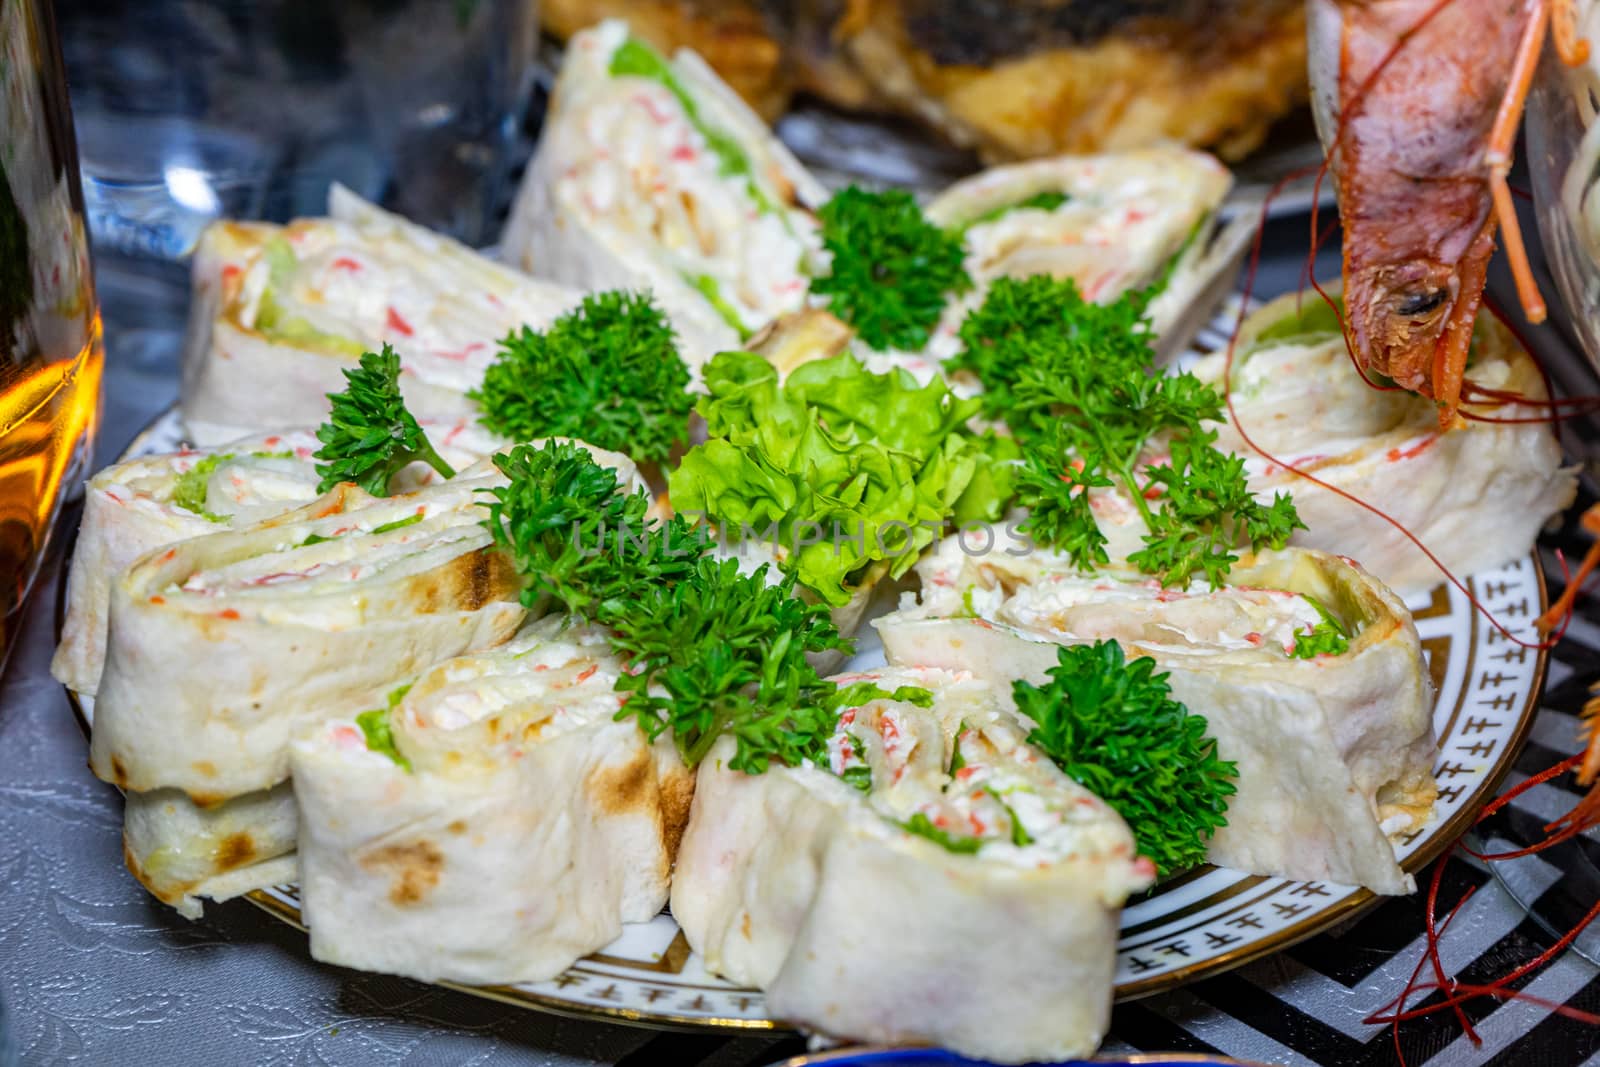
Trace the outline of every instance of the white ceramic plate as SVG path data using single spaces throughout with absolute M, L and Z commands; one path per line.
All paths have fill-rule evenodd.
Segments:
M 1410 603 L 1438 692 L 1433 721 L 1442 745 L 1435 769 L 1440 795 L 1430 822 L 1399 845 L 1401 865 L 1416 873 L 1465 829 L 1512 763 L 1535 714 L 1545 655 L 1514 644 L 1483 622 L 1464 595 L 1450 585 L 1443 585 Z M 1116 993 L 1123 999 L 1146 995 L 1225 970 L 1278 950 L 1344 920 L 1377 899 L 1365 889 L 1329 883 L 1296 882 L 1206 866 L 1171 878 L 1123 910 Z M 470 988 L 475 994 L 561 1013 L 657 1026 L 721 1029 L 774 1029 L 783 1025 L 769 1016 L 761 992 L 729 984 L 707 973 L 669 913 L 627 928 L 619 940 L 550 981 L 513 986 Z M 1531 557 L 1466 579 L 1475 596 L 1522 638 L 1534 638 L 1533 621 L 1545 608 L 1545 591 L 1537 561 Z M 184 437 L 179 412 L 168 410 L 133 442 L 124 458 L 178 449 Z M 297 887 L 281 886 L 252 893 L 249 899 L 283 920 L 300 925 Z M 847 669 L 866 669 L 884 663 L 875 629 L 862 626 L 858 652 Z M 1237 311 L 1226 310 L 1197 339 L 1197 348 L 1209 351 L 1224 343 Z M 81 700 L 85 718 L 92 717 L 92 700 Z

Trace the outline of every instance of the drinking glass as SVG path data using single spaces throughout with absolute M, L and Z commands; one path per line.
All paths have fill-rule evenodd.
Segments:
M 181 313 L 186 281 L 184 262 L 205 226 L 219 216 L 276 220 L 324 214 L 329 182 L 336 181 L 422 224 L 475 244 L 489 240 L 505 190 L 522 109 L 529 94 L 537 24 L 534 0 L 56 0 L 76 118 L 89 220 L 108 318 L 121 330 L 129 314 Z
M 72 125 L 59 46 L 49 0 L 0 0 L 0 668 L 9 654 L 27 595 L 36 577 L 66 488 L 77 484 L 90 452 L 99 412 L 102 349 Z

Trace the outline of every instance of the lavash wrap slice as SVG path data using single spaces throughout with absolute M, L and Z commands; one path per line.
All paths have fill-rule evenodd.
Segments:
M 771 1013 L 806 1029 L 867 1042 L 935 1044 L 1002 1063 L 1070 1058 L 1097 1048 L 1108 1023 L 1120 908 L 1126 896 L 1151 882 L 1152 865 L 1135 856 L 1132 835 L 1117 814 L 1025 743 L 1027 726 L 1009 710 L 1007 693 L 965 672 L 923 668 L 886 668 L 834 678 L 839 685 L 872 682 L 889 695 L 843 711 L 829 747 L 829 766 L 771 767 L 757 776 L 729 769 L 733 741 L 724 738 L 699 767 L 696 794 L 673 880 L 672 913 L 711 972 L 764 989 Z M 918 813 L 936 825 L 979 819 L 985 828 L 972 853 L 956 853 L 904 826 Z M 892 696 L 905 685 L 931 692 L 931 708 Z M 1014 845 L 1008 819 L 1022 818 L 1033 840 Z M 871 789 L 864 793 L 839 775 L 859 778 L 866 767 Z M 966 768 L 950 774 L 958 734 Z
M 203 915 L 202 898 L 220 902 L 269 886 L 292 882 L 299 876 L 296 856 L 297 822 L 292 785 L 285 781 L 271 788 L 243 794 L 206 807 L 199 806 L 181 789 L 126 792 L 123 839 L 125 865 L 146 890 L 187 918 L 198 919 Z
M 414 493 L 375 501 L 347 483 L 298 512 L 245 530 L 221 532 L 171 546 L 136 562 L 113 587 L 107 655 L 91 744 L 91 766 L 101 778 L 128 789 L 180 788 L 200 804 L 268 787 L 287 777 L 287 742 L 297 728 L 432 662 L 507 639 L 523 619 L 516 576 L 490 544 L 477 491 L 497 482 L 491 477 L 466 477 Z
M 267 644 L 227 660 L 257 678 L 273 678 L 272 700 L 248 708 L 223 686 L 210 691 L 218 701 L 237 700 L 208 707 L 203 696 L 164 714 L 159 705 L 135 707 L 175 744 L 171 757 L 201 748 L 177 738 L 187 728 L 239 759 L 227 766 L 228 782 L 195 794 L 193 769 L 174 764 L 188 779 L 147 791 L 128 787 L 124 831 L 125 858 L 130 871 L 154 895 L 187 916 L 199 917 L 201 897 L 220 900 L 294 878 L 297 823 L 293 794 L 274 767 L 287 763 L 280 746 L 308 719 L 347 712 L 393 686 L 396 671 L 414 670 L 459 651 L 498 643 L 514 630 L 523 614 L 499 556 L 478 543 L 471 523 L 483 514 L 473 498 L 500 480 L 487 460 L 438 486 L 378 501 L 346 484 L 298 511 L 261 523 L 253 532 L 290 531 L 268 547 L 286 543 L 289 557 L 322 546 L 302 543 L 313 535 L 346 541 L 354 556 L 394 550 L 383 542 L 396 536 L 450 539 L 465 533 L 469 541 L 424 548 L 441 567 L 400 577 L 400 599 L 388 602 L 389 618 L 357 620 L 353 634 L 339 632 L 346 618 L 324 633 L 319 604 L 334 615 L 377 613 L 384 590 L 366 590 L 344 605 L 337 594 L 304 597 L 305 603 L 223 607 L 241 617 L 199 621 L 202 627 L 225 625 L 231 639 L 249 646 L 252 632 L 269 634 Z M 314 663 L 337 655 L 314 656 L 324 644 L 345 650 L 363 633 L 373 640 L 361 648 L 368 661 L 339 664 L 331 685 L 321 687 Z M 109 692 L 98 702 L 90 763 L 106 731 L 122 730 L 127 715 Z M 464 568 L 503 598 L 474 610 L 448 599 L 463 595 L 459 572 Z M 157 696 L 161 670 L 187 677 L 187 672 L 158 660 L 147 675 L 136 676 L 134 697 Z M 637 470 L 627 457 L 594 449 L 598 461 L 616 468 L 625 487 L 639 486 Z M 271 656 L 287 647 L 311 652 L 276 664 Z M 405 618 L 404 595 L 415 596 L 419 618 Z M 243 628 L 253 609 L 270 616 L 259 627 Z M 331 703 L 320 708 L 301 701 L 302 691 Z M 255 788 L 237 789 L 238 780 L 275 780 Z M 159 755 L 141 751 L 142 758 L 158 762 L 152 773 L 162 773 Z M 114 751 L 106 759 L 114 774 L 122 758 Z M 297 685 L 308 671 L 314 684 Z M 481 594 L 465 590 L 469 602 Z
M 1112 302 L 1128 291 L 1162 285 L 1148 309 L 1156 351 L 1165 358 L 1183 349 L 1223 297 L 1256 224 L 1251 212 L 1245 210 L 1218 231 L 1218 213 L 1233 183 L 1229 172 L 1211 156 L 1175 146 L 1111 154 L 1056 157 L 990 168 L 953 184 L 926 206 L 928 220 L 962 237 L 966 251 L 964 264 L 974 286 L 947 305 L 927 344 L 919 351 L 861 352 L 874 371 L 900 366 L 924 382 L 941 372 L 942 364 L 962 351 L 959 330 L 969 314 L 982 306 L 994 281 L 1044 275 L 1073 280 L 1088 301 Z M 956 390 L 966 396 L 980 389 L 976 378 L 962 373 L 951 381 Z
M 207 449 L 189 449 L 126 460 L 103 469 L 87 482 L 84 508 L 68 578 L 66 611 L 60 643 L 51 664 L 52 675 L 77 693 L 94 695 L 103 668 L 111 584 L 132 562 L 158 548 L 225 529 L 241 529 L 307 504 L 318 496 L 319 474 L 314 454 L 322 446 L 311 429 L 297 429 L 252 436 Z M 451 423 L 427 422 L 421 424 L 443 459 L 456 469 L 465 468 L 504 444 L 475 425 L 460 420 Z M 439 481 L 435 471 L 418 462 L 397 474 L 393 487 L 403 492 Z
M 183 357 L 182 409 L 191 435 L 206 445 L 253 430 L 314 425 L 327 414 L 326 395 L 344 388 L 343 370 L 356 368 L 361 354 L 391 342 L 402 359 L 401 388 L 409 408 L 420 421 L 474 420 L 478 411 L 465 394 L 479 385 L 503 337 L 526 324 L 538 330 L 580 303 L 581 293 L 529 278 L 454 241 L 380 209 L 336 183 L 329 192 L 329 217 L 297 220 L 285 226 L 222 221 L 207 228 L 197 247 L 192 268 L 192 301 Z
M 1116 639 L 1129 657 L 1148 655 L 1169 675 L 1173 696 L 1207 721 L 1220 758 L 1238 763 L 1237 793 L 1228 804 L 1227 823 L 1209 842 L 1210 862 L 1249 873 L 1363 886 L 1381 895 L 1413 892 L 1415 881 L 1396 861 L 1393 841 L 1427 823 L 1438 790 L 1431 771 L 1436 745 L 1432 723 L 1433 688 L 1412 619 L 1398 597 L 1354 562 L 1301 548 L 1247 556 L 1234 566 L 1224 588 L 1165 589 L 1141 574 L 1105 572 L 1081 575 L 1053 553 L 978 552 L 952 537 L 919 564 L 921 603 L 908 593 L 898 611 L 875 620 L 889 663 L 966 669 L 991 681 L 1044 683 L 1062 645 Z M 1304 659 L 1290 657 L 1298 636 L 1320 621 L 1319 605 L 1350 631 L 1347 652 Z
M 1534 360 L 1490 313 L 1479 314 L 1470 359 L 1473 384 L 1528 398 L 1532 403 L 1464 403 L 1465 423 L 1441 433 L 1434 403 L 1407 392 L 1372 390 L 1352 365 L 1336 318 L 1314 291 L 1276 299 L 1246 319 L 1234 356 L 1231 389 L 1233 418 L 1219 426 L 1219 447 L 1245 456 L 1251 491 L 1262 496 L 1289 490 L 1308 529 L 1295 534 L 1292 544 L 1357 555 L 1367 569 L 1404 596 L 1425 592 L 1444 580 L 1441 570 L 1395 524 L 1415 535 L 1449 571 L 1461 577 L 1527 557 L 1543 524 L 1572 504 L 1576 491 L 1575 470 L 1563 466 L 1561 444 L 1545 419 L 1547 388 Z M 1254 453 L 1240 436 L 1240 427 L 1265 451 L 1382 510 L 1394 523 Z M 1226 371 L 1226 352 L 1200 359 L 1192 372 L 1220 391 Z M 1469 416 L 1523 421 L 1478 421 Z
M 200 804 L 272 786 L 287 776 L 287 740 L 309 718 L 324 717 L 442 659 L 502 642 L 516 630 L 526 612 L 517 602 L 521 584 L 483 526 L 484 498 L 505 479 L 488 459 L 436 486 L 375 501 L 346 482 L 306 507 L 244 530 L 215 533 L 155 552 L 133 565 L 113 587 L 107 661 L 91 744 L 91 765 L 104 780 L 132 789 L 180 788 Z M 597 461 L 616 470 L 625 488 L 638 486 L 637 468 L 626 456 L 592 449 Z
M 1023 278 L 1040 274 L 1075 280 L 1086 299 L 1103 302 L 1158 283 L 1164 286 L 1148 308 L 1154 334 L 1165 341 L 1170 335 L 1177 346 L 1163 345 L 1163 352 L 1181 348 L 1203 320 L 1186 321 L 1192 309 L 1207 315 L 1232 283 L 1232 272 L 1256 221 L 1247 212 L 1217 233 L 1217 214 L 1233 183 L 1228 170 L 1211 155 L 1173 145 L 1119 153 L 1056 157 L 990 168 L 953 184 L 930 203 L 926 214 L 938 225 L 962 231 L 967 248 L 966 267 L 976 286 L 953 321 L 957 328 L 967 309 L 981 305 L 989 284 L 1000 277 Z
M 626 23 L 611 19 L 574 36 L 568 44 L 541 133 L 540 146 L 523 180 L 500 246 L 507 261 L 531 273 L 586 290 L 617 289 L 648 290 L 670 316 L 681 338 L 685 361 L 695 370 L 715 352 L 733 348 L 777 316 L 803 306 L 819 241 L 808 207 L 820 205 L 827 194 L 741 99 L 694 53 L 681 50 L 667 59 L 630 34 Z
M 648 921 L 666 904 L 672 859 L 688 810 L 694 780 L 666 736 L 653 746 L 632 720 L 616 721 L 622 699 L 613 686 L 623 668 L 604 631 L 554 615 L 525 627 L 515 638 L 494 650 L 452 659 L 432 668 L 379 713 L 390 727 L 394 755 L 371 749 L 359 722 L 341 718 L 294 743 L 291 763 L 300 816 L 301 904 L 316 959 L 430 981 L 500 984 L 550 979 L 620 935 L 623 923 Z

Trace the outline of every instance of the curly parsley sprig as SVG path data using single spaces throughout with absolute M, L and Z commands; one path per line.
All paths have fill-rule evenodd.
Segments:
M 833 686 L 821 679 L 806 658 L 808 653 L 849 649 L 850 643 L 836 632 L 825 607 L 809 605 L 795 597 L 792 576 L 768 586 L 764 567 L 752 575 L 740 575 L 737 562 L 708 559 L 709 542 L 680 518 L 657 524 L 648 519 L 645 493 L 622 494 L 614 471 L 598 464 L 586 450 L 569 442 L 550 442 L 541 447 L 522 445 L 495 460 L 509 484 L 489 490 L 487 527 L 527 583 L 522 602 L 537 608 L 551 596 L 573 615 L 611 628 L 613 648 L 630 663 L 616 687 L 628 698 L 617 718 L 633 717 L 652 739 L 669 729 L 684 760 L 693 767 L 725 734 L 737 739 L 733 768 L 758 774 L 773 760 L 795 766 L 822 753 L 838 716 Z
M 1226 821 L 1227 800 L 1236 792 L 1237 766 L 1217 757 L 1215 741 L 1206 736 L 1207 721 L 1172 698 L 1166 674 L 1155 674 L 1155 661 L 1145 656 L 1127 662 L 1119 644 L 1110 641 L 1059 648 L 1057 665 L 1048 671 L 1050 681 L 1040 687 L 1021 680 L 1013 684 L 1017 709 L 1037 724 L 1027 740 L 1051 758 L 1064 772 L 1114 808 L 1131 827 L 1139 850 L 1164 874 L 1195 866 L 1205 860 L 1208 840 Z
M 570 441 L 549 441 L 540 446 L 523 444 L 493 459 L 508 481 L 505 485 L 488 489 L 486 526 L 524 580 L 522 603 L 536 609 L 552 596 L 567 612 L 604 623 L 639 597 L 651 582 L 676 580 L 686 574 L 705 547 L 680 519 L 659 530 L 648 520 L 649 498 L 642 490 L 623 493 L 615 469 L 597 463 L 587 449 Z
M 398 385 L 401 360 L 388 343 L 377 353 L 363 353 L 358 369 L 342 371 L 348 383 L 341 393 L 328 394 L 332 406 L 329 418 L 315 433 L 324 446 L 314 454 L 321 479 L 317 491 L 325 492 L 342 482 L 354 482 L 373 496 L 387 496 L 391 478 L 412 462 L 424 461 L 444 478 L 454 477 L 454 471 L 436 452 L 415 418 L 406 407 Z
M 690 375 L 677 350 L 676 337 L 668 318 L 647 294 L 612 291 L 586 296 L 580 307 L 562 316 L 541 333 L 526 326 L 502 339 L 496 361 L 486 370 L 481 386 L 468 394 L 481 407 L 480 421 L 492 431 L 515 440 L 564 435 L 648 461 L 665 459 L 676 444 L 686 438 L 688 416 L 694 401 L 687 391 Z
M 1037 540 L 1066 554 L 1078 569 L 1109 563 L 1104 536 L 1089 503 L 1092 489 L 1119 489 L 1145 521 L 1144 547 L 1129 556 L 1129 562 L 1167 585 L 1185 585 L 1198 573 L 1219 584 L 1236 561 L 1235 546 L 1283 548 L 1294 530 L 1304 528 L 1289 496 L 1279 493 L 1269 505 L 1256 501 L 1248 489 L 1243 460 L 1215 449 L 1216 433 L 1203 425 L 1222 419 L 1221 397 L 1191 374 L 1153 374 L 1146 292 L 1132 292 L 1105 306 L 1085 300 L 1072 280 L 1035 276 L 1023 280 L 1000 279 L 959 330 L 964 349 L 945 366 L 971 372 L 983 382 L 986 414 L 1006 421 L 1023 446 L 1024 462 L 1017 478 L 1018 497 L 1031 513 L 1022 529 Z M 1150 455 L 1164 446 L 1172 458 L 1166 463 L 1150 463 Z
M 622 714 L 633 715 L 652 738 L 669 728 L 685 764 L 695 766 L 722 735 L 732 735 L 738 744 L 730 768 L 760 774 L 771 759 L 792 766 L 817 759 L 838 719 L 827 699 L 835 688 L 821 679 L 806 658 L 808 653 L 849 650 L 851 644 L 837 633 L 825 606 L 804 603 L 794 595 L 795 578 L 786 575 L 777 585 L 767 585 L 765 564 L 753 574 L 740 574 L 737 561 L 704 558 L 685 579 L 669 585 L 654 585 L 614 622 L 614 647 L 630 661 L 630 672 L 619 677 L 618 689 L 630 695 Z
M 875 349 L 919 350 L 925 346 L 950 297 L 969 291 L 973 285 L 964 265 L 964 250 L 959 234 L 948 232 L 926 220 L 911 194 L 902 190 L 868 192 L 851 185 L 837 193 L 819 211 L 824 246 L 831 255 L 830 273 L 813 279 L 810 291 L 821 297 L 834 315 L 851 325 L 864 342 Z

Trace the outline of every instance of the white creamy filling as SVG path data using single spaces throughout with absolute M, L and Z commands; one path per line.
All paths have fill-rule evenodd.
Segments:
M 1113 300 L 1129 289 L 1149 284 L 1178 250 L 1201 215 L 1201 206 L 1191 202 L 1174 203 L 1152 190 L 1120 189 L 1114 186 L 1093 197 L 1074 197 L 1052 210 L 1021 208 L 1010 209 L 994 220 L 967 229 L 968 270 L 980 283 L 1001 276 L 1023 277 L 1040 273 L 1073 278 L 1087 299 L 1103 302 Z
M 214 514 L 242 518 L 254 511 L 266 515 L 280 513 L 288 506 L 309 501 L 316 497 L 320 477 L 313 463 L 303 459 L 245 454 L 223 462 L 211 472 L 206 484 L 206 509 Z
M 385 508 L 360 510 L 348 514 L 348 524 L 327 524 L 322 535 L 330 539 L 313 545 L 292 544 L 210 570 L 196 571 L 177 586 L 182 592 L 210 596 L 235 596 L 277 592 L 282 586 L 295 585 L 295 594 L 309 596 L 341 589 L 386 573 L 417 565 L 421 555 L 448 556 L 454 547 L 488 540 L 473 511 L 447 511 L 383 533 L 371 533 L 378 526 L 405 520 L 409 515 Z
M 1280 659 L 1293 650 L 1297 637 L 1323 620 L 1308 598 L 1288 591 L 1227 586 L 1216 590 L 1199 583 L 1186 590 L 1164 589 L 1154 580 L 1115 579 L 1108 576 L 1052 574 L 1018 587 L 990 617 L 1025 628 L 1069 634 L 1075 638 L 1133 640 L 1144 646 L 1174 652 L 1256 651 L 1266 658 Z
M 1132 860 L 1131 847 L 1119 820 L 1100 800 L 1066 782 L 1046 760 L 1024 742 L 1020 729 L 985 709 L 948 744 L 937 712 L 881 698 L 844 711 L 828 746 L 829 769 L 841 776 L 854 768 L 870 768 L 871 790 L 865 795 L 868 806 L 888 823 L 902 829 L 918 815 L 955 842 L 978 840 L 978 851 L 985 859 L 1028 867 L 1046 865 L 1073 857 L 1116 857 Z M 881 679 L 881 687 L 889 691 L 908 680 L 899 676 Z M 951 772 L 952 754 L 959 750 L 964 765 Z M 875 674 L 853 675 L 848 681 L 872 681 Z
M 722 175 L 719 162 L 669 89 L 645 78 L 619 79 L 598 94 L 580 121 L 590 148 L 558 179 L 557 196 L 590 218 L 598 230 L 609 230 L 623 249 L 644 241 L 656 247 L 668 268 L 693 286 L 704 277 L 748 332 L 803 304 L 808 283 L 801 267 L 815 226 L 803 214 L 762 212 L 750 194 L 745 174 Z
M 500 338 L 525 324 L 539 330 L 563 310 L 541 292 L 509 284 L 505 277 L 458 249 L 440 243 L 428 247 L 402 232 L 370 234 L 346 223 L 329 220 L 297 225 L 285 232 L 297 259 L 294 274 L 288 285 L 270 286 L 270 263 L 259 255 L 245 275 L 241 321 L 254 327 L 263 294 L 269 291 L 281 314 L 302 319 L 321 332 L 374 349 L 387 339 L 402 352 L 405 367 L 424 381 L 455 389 L 475 387 L 496 355 Z
M 453 660 L 424 675 L 402 700 L 393 721 L 400 750 L 416 758 L 457 751 L 491 755 L 491 750 L 509 746 L 513 759 L 527 744 L 542 742 L 586 726 L 612 721 L 622 702 L 614 688 L 622 667 L 597 631 L 584 629 L 553 640 L 519 638 L 493 653 Z

